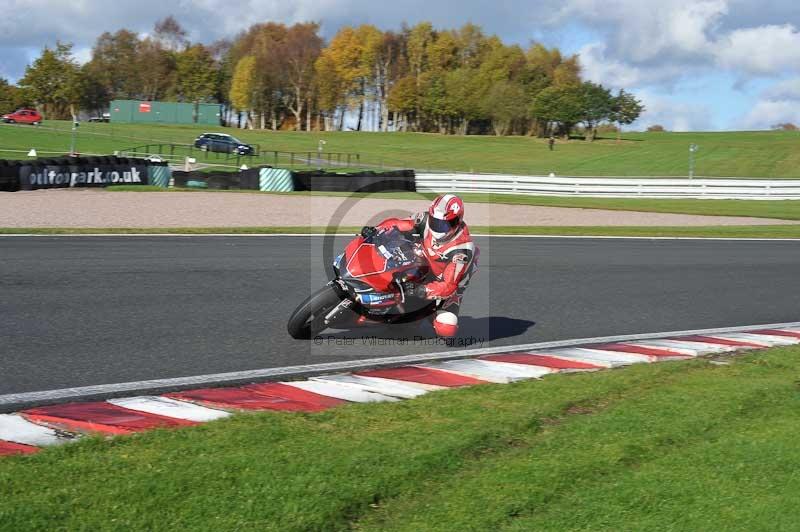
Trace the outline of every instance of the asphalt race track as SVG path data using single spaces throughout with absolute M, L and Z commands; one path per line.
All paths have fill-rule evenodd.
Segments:
M 2 237 L 0 245 L 0 394 L 205 374 L 472 347 L 496 346 L 575 338 L 796 321 L 800 319 L 799 270 L 800 242 L 600 239 L 476 238 L 481 250 L 481 269 L 467 292 L 462 311 L 462 336 L 454 347 L 435 343 L 427 326 L 330 331 L 320 343 L 291 340 L 284 328 L 289 314 L 302 299 L 325 282 L 324 239 L 320 237 L 166 237 L 122 236 L 118 237 Z M 346 240 L 339 238 L 329 249 L 340 249 Z

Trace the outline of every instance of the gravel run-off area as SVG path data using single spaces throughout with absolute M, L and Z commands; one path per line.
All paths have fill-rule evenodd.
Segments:
M 98 190 L 40 190 L 26 192 L 0 193 L 0 228 L 135 228 L 192 227 L 333 226 L 358 226 L 379 221 L 390 216 L 403 216 L 427 208 L 427 200 L 396 200 L 381 198 L 353 198 L 330 196 L 288 195 L 218 192 L 113 192 Z M 680 226 L 796 224 L 800 222 L 742 217 L 708 216 L 497 204 L 467 204 L 465 220 L 473 226 Z

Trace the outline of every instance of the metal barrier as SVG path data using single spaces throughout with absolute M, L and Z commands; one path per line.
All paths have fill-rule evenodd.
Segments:
M 203 162 L 218 161 L 235 163 L 238 168 L 243 163 L 253 167 L 259 164 L 270 164 L 275 166 L 304 167 L 349 168 L 362 166 L 360 153 L 304 151 L 296 151 L 262 150 L 259 144 L 251 144 L 255 149 L 253 154 L 243 155 L 233 153 L 210 151 L 195 147 L 193 144 L 155 143 L 126 148 L 118 152 L 122 155 L 133 157 L 156 157 L 173 162 L 181 161 L 187 157 L 191 157 Z
M 654 178 L 544 177 L 488 174 L 418 173 L 416 177 L 417 192 L 465 192 L 505 194 L 626 198 L 653 198 L 752 199 L 765 200 L 800 199 L 800 180 L 776 180 L 743 178 L 699 179 Z

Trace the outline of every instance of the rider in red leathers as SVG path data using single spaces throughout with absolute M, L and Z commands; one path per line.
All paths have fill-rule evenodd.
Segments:
M 366 237 L 395 227 L 405 233 L 409 233 L 419 241 L 430 265 L 432 278 L 423 284 L 407 284 L 405 289 L 416 297 L 443 300 L 443 304 L 433 319 L 433 326 L 437 336 L 454 337 L 458 329 L 458 317 L 463 293 L 471 277 L 477 270 L 479 250 L 471 239 L 467 225 L 463 222 L 464 204 L 460 198 L 452 194 L 443 194 L 436 198 L 427 211 L 406 219 L 392 218 L 385 220 L 375 227 L 364 227 L 361 234 Z

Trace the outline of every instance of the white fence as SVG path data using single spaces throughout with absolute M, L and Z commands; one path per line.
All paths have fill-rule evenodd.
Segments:
M 732 179 L 698 179 L 654 178 L 544 177 L 486 174 L 454 174 L 420 173 L 416 175 L 416 190 L 423 192 L 469 192 L 531 195 L 601 197 L 624 198 L 657 198 L 748 199 L 767 200 L 800 199 L 800 180 Z

